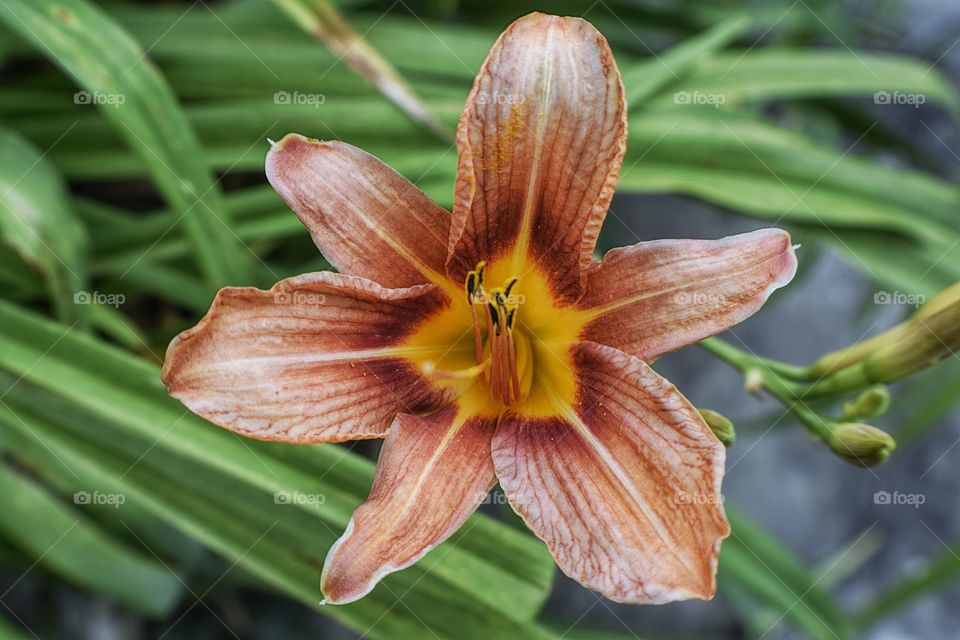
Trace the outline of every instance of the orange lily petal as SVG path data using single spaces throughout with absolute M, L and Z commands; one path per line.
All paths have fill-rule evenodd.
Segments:
M 514 275 L 522 275 L 528 261 L 540 266 L 557 298 L 574 302 L 582 293 L 583 270 L 588 264 L 617 181 L 626 143 L 626 105 L 620 76 L 605 38 L 585 20 L 533 13 L 514 22 L 497 40 L 477 77 L 458 126 L 459 163 L 447 271 L 458 282 L 481 260 L 491 261 L 512 253 Z
M 337 442 L 354 439 L 383 437 L 397 412 L 435 409 L 449 401 L 451 392 L 440 390 L 403 357 L 403 339 L 449 302 L 434 284 L 404 289 L 387 289 L 361 278 L 323 272 L 284 279 L 267 292 L 253 288 L 225 288 L 220 291 L 208 313 L 198 325 L 175 338 L 169 345 L 161 377 L 171 393 L 196 414 L 248 437 L 289 442 Z
M 564 573 L 613 600 L 632 603 L 662 603 L 680 599 L 713 597 L 719 544 L 730 532 L 720 502 L 725 450 L 687 400 L 644 362 L 610 347 L 584 342 L 572 348 L 572 361 L 578 374 L 577 405 L 559 408 L 558 417 L 538 419 L 504 416 L 493 439 L 493 458 L 497 476 L 512 505 L 530 527 L 545 542 Z
M 409 566 L 455 532 L 484 499 L 495 482 L 489 446 L 496 419 L 469 416 L 454 404 L 426 418 L 404 414 L 398 415 L 382 448 L 372 489 L 367 501 L 356 509 L 346 531 L 328 552 L 321 579 L 321 588 L 329 604 L 344 604 L 364 597 L 385 575 Z
M 347 143 L 310 140 L 298 134 L 289 134 L 273 147 L 267 156 L 266 170 L 269 181 L 308 229 L 322 254 L 341 272 L 364 277 L 389 287 L 406 287 L 438 280 L 444 272 L 450 215 L 405 178 L 377 158 Z
M 797 263 L 789 233 L 776 229 L 766 229 L 716 240 L 668 240 L 645 242 L 611 251 L 589 271 L 587 292 L 578 305 L 597 314 L 583 329 L 583 338 L 620 349 L 650 362 L 663 355 L 723 331 L 747 318 L 758 310 L 774 290 L 787 284 L 794 276 Z

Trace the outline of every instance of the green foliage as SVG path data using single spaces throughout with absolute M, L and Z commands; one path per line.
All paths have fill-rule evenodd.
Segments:
M 36 557 L 42 566 L 81 586 L 126 604 L 146 614 L 159 617 L 168 614 L 183 589 L 179 578 L 158 561 L 144 553 L 133 551 L 119 544 L 75 508 L 70 508 L 25 477 L 9 468 L 0 466 L 0 509 L 4 514 L 0 527 L 0 532 L 29 556 Z M 89 493 L 77 492 L 73 498 L 81 504 L 92 497 Z
M 61 320 L 74 320 L 83 307 L 74 304 L 74 294 L 82 294 L 86 283 L 87 261 L 87 240 L 85 228 L 77 219 L 70 207 L 64 182 L 54 166 L 28 141 L 14 132 L 0 130 L 0 236 L 17 254 L 43 274 L 46 280 L 51 302 Z M 14 274 L 13 281 L 20 279 Z
M 74 78 L 84 88 L 73 95 L 78 107 L 98 106 L 100 112 L 140 156 L 165 197 L 183 218 L 197 258 L 210 285 L 244 281 L 244 263 L 247 257 L 232 236 L 220 200 L 219 190 L 201 162 L 197 141 L 164 78 L 149 61 L 143 48 L 105 13 L 84 0 L 11 0 L 0 7 L 0 16 L 10 28 L 29 40 Z
M 788 618 L 814 638 L 823 639 L 852 637 L 849 625 L 839 607 L 819 585 L 817 580 L 791 553 L 739 512 L 728 507 L 727 514 L 733 528 L 733 534 L 725 544 L 721 558 L 720 579 L 742 590 L 777 614 L 774 624 Z

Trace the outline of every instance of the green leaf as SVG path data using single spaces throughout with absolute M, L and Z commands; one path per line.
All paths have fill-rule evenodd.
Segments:
M 958 103 L 956 94 L 942 76 L 927 63 L 899 56 L 842 50 L 818 50 L 795 48 L 759 48 L 742 52 L 730 51 L 715 56 L 701 64 L 696 71 L 673 88 L 679 91 L 724 97 L 723 107 L 729 108 L 745 101 L 759 100 L 864 95 L 873 96 L 879 92 L 922 95 L 926 102 L 938 102 L 955 109 Z M 661 97 L 662 102 L 674 102 L 673 95 Z M 877 98 L 882 105 L 883 96 Z
M 882 620 L 897 613 L 925 596 L 927 596 L 960 579 L 960 544 L 955 544 L 923 567 L 897 582 L 892 588 L 878 596 L 871 602 L 852 616 L 853 623 L 858 629 L 865 631 Z
M 774 221 L 829 227 L 839 234 L 843 228 L 889 231 L 922 241 L 941 242 L 949 237 L 944 235 L 936 236 L 940 229 L 932 224 L 921 224 L 916 220 L 911 223 L 907 211 L 890 203 L 881 203 L 853 193 L 827 188 L 808 189 L 803 182 L 745 171 L 715 169 L 708 172 L 694 165 L 643 162 L 621 177 L 621 184 L 624 188 L 645 191 L 673 192 L 691 195 L 726 208 Z
M 121 282 L 134 291 L 156 295 L 171 303 L 202 312 L 208 309 L 212 299 L 208 291 L 197 279 L 195 275 L 173 266 L 158 264 L 153 261 L 144 259 L 132 263 L 126 262 L 113 268 L 109 265 L 101 267 L 94 263 L 94 271 L 100 275 L 109 275 L 116 278 L 115 283 L 120 284 Z
M 83 226 L 74 214 L 67 199 L 65 184 L 53 165 L 29 142 L 14 132 L 0 129 L 0 235 L 24 260 L 32 265 L 45 276 L 49 296 L 58 315 L 62 320 L 69 321 L 81 318 L 84 306 L 74 304 L 74 294 L 86 288 L 87 237 Z
M 130 606 L 152 617 L 162 617 L 168 614 L 176 604 L 182 590 L 180 580 L 158 561 L 122 546 L 102 531 L 76 508 L 65 505 L 36 484 L 0 463 L 0 510 L 5 515 L 0 521 L 0 531 L 23 551 L 38 559 L 41 566 L 80 586 Z M 95 499 L 108 495 L 77 492 L 75 500 Z M 0 412 L 10 413 L 6 406 L 0 406 Z M 118 495 L 109 495 L 110 500 L 119 501 Z
M 40 274 L 29 266 L 21 257 L 12 251 L 0 251 L 0 283 L 4 288 L 7 297 L 12 299 L 41 297 L 45 295 L 45 284 Z
M 0 640 L 28 640 L 29 636 L 24 633 L 10 623 L 2 616 L 0 616 Z
M 248 257 L 230 230 L 218 188 L 204 166 L 197 140 L 164 79 L 147 58 L 142 48 L 108 15 L 84 0 L 10 0 L 0 5 L 0 18 L 11 28 L 36 45 L 41 51 L 73 77 L 85 89 L 75 94 L 74 102 L 98 105 L 101 113 L 141 157 L 168 202 L 182 217 L 196 257 L 211 289 L 230 283 L 244 283 Z
M 133 322 L 116 307 L 98 303 L 91 305 L 91 324 L 95 328 L 130 350 L 136 352 L 147 349 L 145 338 Z
M 720 23 L 708 30 L 675 46 L 651 60 L 647 60 L 640 64 L 625 66 L 622 73 L 628 105 L 633 109 L 637 108 L 649 98 L 689 73 L 699 64 L 728 45 L 745 32 L 750 27 L 750 20 L 744 16 L 735 16 Z
M 720 580 L 733 582 L 757 599 L 778 612 L 784 619 L 788 619 L 815 638 L 836 640 L 850 637 L 849 626 L 843 614 L 829 596 L 818 586 L 816 581 L 790 553 L 760 528 L 728 505 L 726 511 L 733 529 L 732 535 L 724 542 L 720 559 Z
M 941 290 L 960 280 L 960 244 L 945 250 L 940 247 L 928 247 L 891 234 L 864 231 L 841 233 L 810 229 L 805 234 L 834 247 L 849 258 L 848 262 L 855 267 L 859 268 L 878 280 L 881 284 L 894 290 L 912 294 L 920 294 L 931 297 Z M 945 239 L 955 238 L 954 234 L 944 234 Z
M 827 187 L 836 191 L 853 193 L 865 199 L 894 203 L 913 217 L 915 212 L 948 225 L 953 223 L 955 208 L 960 207 L 960 193 L 950 184 L 919 172 L 887 166 L 820 143 L 809 137 L 744 114 L 720 114 L 714 117 L 677 108 L 667 111 L 647 112 L 631 118 L 628 154 L 625 164 L 629 168 L 641 155 L 644 161 L 662 161 L 696 166 L 704 175 L 717 168 L 759 175 L 775 182 L 796 183 L 801 190 L 795 193 L 795 200 L 809 190 Z

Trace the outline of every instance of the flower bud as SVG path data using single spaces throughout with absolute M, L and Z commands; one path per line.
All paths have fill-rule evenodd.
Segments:
M 872 383 L 892 382 L 936 363 L 960 349 L 960 282 L 946 289 L 925 304 L 909 319 L 878 335 L 844 349 L 824 355 L 810 367 L 810 373 L 823 381 L 817 386 L 824 391 L 832 390 L 838 392 Z
M 838 455 L 850 463 L 866 467 L 877 465 L 887 460 L 892 452 L 896 447 L 896 442 L 889 434 L 877 428 L 862 423 L 842 423 L 835 426 L 832 432 L 829 444 L 832 450 Z
M 734 444 L 736 439 L 735 429 L 732 423 L 729 419 L 717 412 L 707 409 L 698 409 L 699 413 L 707 425 L 724 446 L 728 448 Z
M 876 385 L 865 390 L 855 401 L 844 403 L 843 408 L 843 413 L 845 419 L 852 420 L 879 416 L 886 412 L 890 404 L 890 395 L 885 385 Z
M 952 287 L 933 299 L 916 314 L 902 325 L 904 329 L 896 339 L 881 347 L 864 360 L 865 372 L 875 380 L 885 382 L 899 379 L 936 363 L 960 349 L 960 288 Z M 949 298 L 944 294 L 953 294 Z

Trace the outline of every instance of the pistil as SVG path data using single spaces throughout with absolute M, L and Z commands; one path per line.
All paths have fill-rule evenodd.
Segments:
M 462 369 L 456 369 L 450 370 L 438 369 L 435 362 L 431 361 L 427 361 L 423 363 L 423 369 L 426 374 L 436 379 L 451 380 L 467 380 L 475 378 L 482 375 L 490 367 L 490 361 L 488 360 L 474 366 Z

